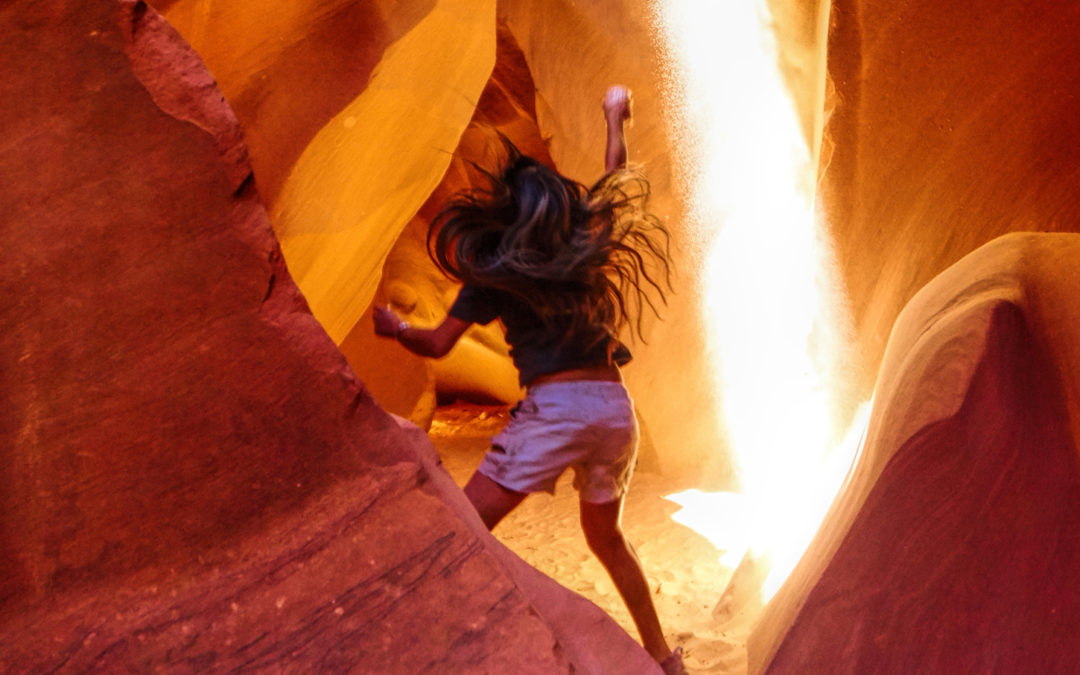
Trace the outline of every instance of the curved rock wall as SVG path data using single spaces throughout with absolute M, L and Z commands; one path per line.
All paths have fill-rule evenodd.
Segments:
M 852 302 L 863 365 L 859 374 L 863 393 L 871 390 L 892 325 L 904 304 L 934 276 L 985 242 L 1012 230 L 1076 231 L 1080 222 L 1080 126 L 1075 115 L 1080 66 L 1076 36 L 1080 26 L 1080 6 L 1066 0 L 1036 3 L 982 2 L 961 6 L 914 0 L 898 4 L 865 0 L 838 0 L 833 3 L 828 63 L 834 94 L 825 139 L 832 152 L 822 183 L 822 197 Z
M 1071 271 L 1080 261 L 1080 234 L 1019 234 L 998 238 L 946 270 L 915 296 L 896 323 L 885 357 L 863 452 L 823 527 L 797 569 L 766 610 L 750 642 L 750 670 L 774 672 L 1068 672 L 1080 657 L 1080 646 L 1071 638 L 1080 628 L 1080 561 L 1080 386 L 1076 362 L 1080 332 L 1080 286 Z
M 414 325 L 433 325 L 442 320 L 459 289 L 431 263 L 426 249 L 428 226 L 447 199 L 455 192 L 483 182 L 470 163 L 488 167 L 500 146 L 497 135 L 501 133 L 514 142 L 519 149 L 551 164 L 551 159 L 535 122 L 534 87 L 518 44 L 503 22 L 498 22 L 496 66 L 477 103 L 473 119 L 459 142 L 443 179 L 400 236 L 388 256 L 376 302 L 392 304 L 396 311 Z M 513 368 L 499 323 L 472 327 L 446 358 L 433 361 L 414 357 L 398 345 L 373 335 L 370 316 L 357 323 L 340 347 L 362 377 L 379 375 L 386 365 L 372 363 L 364 355 L 385 350 L 400 355 L 394 363 L 422 360 L 432 375 L 430 390 L 446 398 L 465 397 L 475 401 L 513 402 L 521 397 L 517 371 Z
M 751 672 L 802 672 L 823 666 L 834 672 L 1067 671 L 1078 658 L 1074 639 L 1080 614 L 1072 589 L 1080 576 L 1075 520 L 1080 416 L 1075 348 L 1080 320 L 1073 272 L 1080 254 L 1075 234 L 1002 234 L 1030 230 L 1047 233 L 1080 231 L 1080 200 L 1075 189 L 1080 169 L 1080 125 L 1074 113 L 1080 74 L 1077 42 L 1080 8 L 1073 3 L 987 3 L 948 7 L 926 2 L 885 3 L 841 0 L 833 3 L 829 43 L 830 115 L 824 134 L 821 198 L 853 305 L 861 360 L 857 389 L 875 396 L 869 434 L 847 484 L 799 567 L 767 608 L 749 644 Z
M 342 348 L 354 368 L 383 407 L 425 425 L 435 404 L 434 366 L 370 335 L 370 309 L 388 256 L 398 237 L 437 188 L 491 72 L 495 55 L 494 3 L 424 0 L 391 4 L 374 0 L 292 4 L 269 11 L 258 5 L 177 0 L 155 3 L 208 64 L 243 126 L 259 188 L 270 208 L 271 220 L 293 274 L 318 319 Z M 425 255 L 410 268 L 431 271 Z M 505 383 L 510 365 L 499 362 Z M 423 311 L 409 320 L 431 320 Z M 405 299 L 410 308 L 417 298 Z
M 217 672 L 253 670 L 401 672 L 507 672 L 526 664 L 545 672 L 655 671 L 655 662 L 599 609 L 532 570 L 495 541 L 442 468 L 424 434 L 380 410 L 311 313 L 287 269 L 253 182 L 236 120 L 199 58 L 156 13 L 140 1 L 38 4 L 19 0 L 0 12 L 0 119 L 6 132 L 0 168 L 10 179 L 0 194 L 0 233 L 9 262 L 0 268 L 1 371 L 4 416 L 0 417 L 0 670 L 11 672 L 152 671 Z
M 415 0 L 405 3 L 358 1 L 292 3 L 268 11 L 259 4 L 181 0 L 168 4 L 163 13 L 198 52 L 236 110 L 251 149 L 254 170 L 291 271 L 320 322 L 335 341 L 342 341 L 372 302 L 385 258 L 400 233 L 438 184 L 493 67 L 495 49 L 494 0 Z
M 468 184 L 462 161 L 482 159 L 483 134 L 461 137 L 467 122 L 498 128 L 535 155 L 548 156 L 561 171 L 587 183 L 601 174 L 604 138 L 600 100 L 607 86 L 618 81 L 634 89 L 636 117 L 630 136 L 631 160 L 644 164 L 655 190 L 654 206 L 672 227 L 681 274 L 663 321 L 649 324 L 648 344 L 635 345 L 635 363 L 627 372 L 641 411 L 643 428 L 658 450 L 644 453 L 674 472 L 711 463 L 717 481 L 726 473 L 709 383 L 704 377 L 704 337 L 690 243 L 683 237 L 660 92 L 663 88 L 648 4 L 628 1 L 602 7 L 558 2 L 501 2 L 496 23 L 489 8 L 446 1 L 387 6 L 376 2 L 344 2 L 263 13 L 242 5 L 179 0 L 160 3 L 164 13 L 205 59 L 245 128 L 258 183 L 268 197 L 272 221 L 290 268 L 314 312 L 383 406 L 422 424 L 429 419 L 435 392 L 511 402 L 520 394 L 497 328 L 474 331 L 446 360 L 423 364 L 392 344 L 370 336 L 369 305 L 383 276 L 377 302 L 392 302 L 416 324 L 438 321 L 452 292 L 427 262 L 420 235 L 443 197 Z
M 191 668 L 263 663 L 295 651 L 307 666 L 326 656 L 402 670 L 530 658 L 556 670 L 644 658 L 623 634 L 517 566 L 482 531 L 419 440 L 376 407 L 360 381 L 388 408 L 424 424 L 437 391 L 511 401 L 518 393 L 497 330 L 476 331 L 443 363 L 426 363 L 370 336 L 370 302 L 392 302 L 418 322 L 438 320 L 453 292 L 423 258 L 422 233 L 441 198 L 470 181 L 466 160 L 482 157 L 486 135 L 469 122 L 496 128 L 585 183 L 601 173 L 604 128 L 598 101 L 607 85 L 621 81 L 636 92 L 630 158 L 645 165 L 683 262 L 694 256 L 681 222 L 682 189 L 663 110 L 661 68 L 647 2 L 357 0 L 265 7 L 207 0 L 161 0 L 157 5 L 203 57 L 221 90 L 142 3 L 81 5 L 10 2 L 4 11 L 1 169 L 14 179 L 0 196 L 4 244 L 4 390 L 0 602 L 2 656 L 11 667 L 154 665 L 175 654 Z M 804 565 L 771 605 L 751 645 L 752 667 L 795 671 L 807 664 L 978 669 L 987 653 L 1009 666 L 1032 644 L 1049 670 L 1078 656 L 1059 635 L 1075 635 L 1078 611 L 1068 598 L 1029 591 L 1039 573 L 1065 588 L 1076 585 L 1074 512 L 1080 385 L 1076 380 L 1075 241 L 1070 237 L 1006 237 L 951 266 L 985 243 L 1014 230 L 1078 230 L 1080 6 L 1064 1 L 946 6 L 925 1 L 836 0 L 830 11 L 827 87 L 820 87 L 812 12 L 778 0 L 770 3 L 785 43 L 780 56 L 811 139 L 821 138 L 820 199 L 853 308 L 860 353 L 854 388 L 861 397 L 877 391 L 870 437 L 851 483 Z M 663 322 L 652 322 L 627 373 L 660 469 L 725 482 L 724 431 L 712 411 L 699 292 L 684 268 Z M 442 642 L 410 662 L 415 644 L 370 642 L 391 633 L 411 641 L 411 627 L 445 597 L 494 576 L 505 580 L 453 617 L 434 614 Z M 581 614 L 611 648 L 595 657 L 562 613 Z M 49 635 L 53 651 L 15 645 L 24 634 Z M 950 638 L 915 653 L 925 624 Z M 304 653 L 295 646 L 314 634 L 341 637 Z M 350 563 L 401 545 L 403 557 L 375 557 L 371 570 Z M 474 620 L 493 626 L 483 647 L 472 642 Z M 863 626 L 845 642 L 821 626 Z M 992 594 L 977 589 L 974 573 L 1001 581 Z M 835 593 L 858 599 L 855 613 L 830 601 Z M 255 187 L 266 198 L 287 270 Z M 508 643 L 496 626 L 512 626 L 524 644 Z M 1010 615 L 1006 605 L 1024 600 L 1033 612 Z M 408 603 L 366 593 L 394 588 Z M 377 615 L 385 626 L 336 619 Z M 990 513 L 1006 532 L 978 523 Z M 430 568 L 454 580 L 431 583 Z M 84 616 L 118 616 L 90 626 Z M 999 544 L 1016 555 L 990 557 Z
M 1071 120 L 1071 95 L 1078 78 L 1071 40 L 1077 9 L 1067 3 L 983 7 L 978 22 L 967 12 L 919 3 L 835 2 L 829 13 L 811 11 L 806 5 L 775 0 L 768 4 L 781 41 L 780 58 L 814 153 L 821 145 L 821 209 L 832 236 L 856 325 L 853 382 L 841 382 L 842 410 L 870 395 L 890 326 L 904 303 L 935 274 L 982 243 L 1013 229 L 1070 230 L 1075 216 L 1075 125 Z M 383 404 L 422 423 L 429 416 L 435 388 L 509 401 L 517 395 L 497 334 L 479 332 L 443 363 L 424 364 L 367 334 L 369 304 L 394 241 L 414 216 L 413 231 L 386 270 L 390 276 L 412 277 L 416 287 L 402 295 L 405 307 L 421 306 L 417 321 L 435 321 L 449 291 L 433 275 L 416 243 L 427 219 L 422 211 L 457 183 L 443 172 L 456 155 L 462 128 L 476 116 L 493 62 L 507 58 L 493 46 L 495 23 L 489 11 L 460 13 L 449 1 L 386 6 L 377 2 L 343 2 L 264 13 L 237 3 L 161 2 L 169 18 L 205 57 L 245 127 L 259 184 L 270 198 L 274 224 L 293 272 L 321 322 L 344 350 Z M 706 326 L 702 323 L 693 249 L 680 220 L 684 201 L 664 113 L 663 55 L 653 28 L 653 7 L 633 0 L 600 6 L 579 3 L 502 0 L 496 11 L 520 49 L 527 72 L 507 76 L 536 112 L 516 109 L 516 128 L 548 139 L 553 163 L 575 178 L 588 182 L 600 173 L 603 142 L 598 96 L 614 80 L 635 90 L 636 122 L 630 133 L 631 159 L 644 164 L 656 191 L 655 207 L 672 225 L 681 272 L 664 321 L 653 323 L 627 374 L 664 467 L 677 471 L 713 464 L 708 473 L 725 482 L 724 430 L 715 413 L 713 384 L 705 379 Z M 828 87 L 821 86 L 819 18 L 830 16 Z M 379 96 L 387 78 L 395 78 L 398 101 Z M 417 118 L 417 109 L 440 119 L 436 126 Z M 411 145 L 399 145 L 419 133 L 435 134 Z M 357 358 L 386 350 L 386 359 Z

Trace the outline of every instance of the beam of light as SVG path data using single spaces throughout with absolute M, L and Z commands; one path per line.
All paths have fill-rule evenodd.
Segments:
M 853 458 L 865 413 L 858 414 L 852 426 L 855 439 L 839 444 L 840 432 L 835 428 L 831 380 L 847 333 L 847 309 L 833 276 L 831 249 L 813 214 L 816 169 L 791 96 L 778 69 L 776 47 L 765 0 L 659 0 L 655 6 L 658 28 L 669 61 L 668 92 L 676 139 L 676 157 L 689 186 L 688 225 L 700 258 L 702 311 L 707 318 L 709 359 L 716 369 L 712 376 L 720 392 L 718 415 L 722 416 L 739 481 L 740 493 L 683 493 L 669 498 L 684 506 L 674 518 L 714 538 L 714 543 L 734 561 L 745 552 L 772 565 L 760 593 L 766 602 L 788 575 L 816 531 Z M 715 523 L 729 520 L 726 530 L 715 530 Z

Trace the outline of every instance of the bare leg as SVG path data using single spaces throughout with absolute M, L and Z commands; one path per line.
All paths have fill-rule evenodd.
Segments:
M 476 471 L 470 479 L 464 489 L 466 495 L 477 511 L 487 528 L 491 530 L 527 496 L 527 494 L 507 489 L 486 476 Z
M 643 646 L 657 662 L 661 662 L 672 653 L 665 640 L 653 602 L 647 580 L 637 554 L 624 536 L 620 527 L 623 497 L 615 501 L 599 504 L 580 501 L 581 523 L 588 545 L 606 569 L 624 601 L 640 634 Z

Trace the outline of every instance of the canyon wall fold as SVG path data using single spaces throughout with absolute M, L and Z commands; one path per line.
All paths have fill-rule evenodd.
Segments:
M 380 410 L 311 312 L 288 271 L 254 183 L 236 118 L 198 57 L 160 16 L 141 2 L 19 2 L 0 11 L 0 117 L 7 139 L 0 151 L 0 171 L 9 179 L 0 195 L 0 237 L 9 261 L 0 269 L 3 414 L 0 427 L 0 669 L 11 672 L 161 669 L 206 672 L 259 669 L 407 672 L 508 671 L 525 664 L 549 672 L 655 669 L 648 655 L 598 609 L 529 568 L 491 538 L 438 462 L 424 433 Z
M 693 237 L 685 232 L 663 108 L 659 44 L 654 33 L 652 8 L 630 0 L 602 8 L 562 2 L 413 2 L 391 6 L 371 0 L 292 7 L 267 13 L 241 4 L 161 0 L 159 7 L 204 58 L 246 130 L 257 184 L 267 198 L 272 221 L 290 268 L 313 310 L 380 404 L 423 425 L 430 418 L 436 395 L 512 403 L 521 394 L 497 326 L 473 330 L 446 359 L 429 364 L 370 334 L 370 302 L 391 303 L 417 326 L 439 321 L 455 290 L 432 267 L 423 248 L 422 232 L 447 195 L 476 181 L 468 176 L 468 160 L 492 166 L 491 131 L 495 129 L 575 179 L 590 183 L 602 173 L 604 132 L 600 101 L 608 85 L 622 82 L 635 92 L 635 120 L 629 134 L 632 161 L 644 166 L 654 190 L 653 206 L 673 230 L 678 277 L 663 321 L 647 321 L 647 343 L 632 344 L 636 360 L 626 371 L 640 409 L 648 464 L 673 472 L 707 472 L 714 483 L 729 481 L 711 382 L 705 376 L 705 333 L 694 269 Z
M 1009 231 L 1077 232 L 1080 215 L 1080 124 L 1075 113 L 1080 82 L 1080 6 L 1067 0 L 1043 2 L 978 2 L 961 7 L 920 0 L 892 3 L 873 0 L 838 0 L 833 3 L 828 51 L 830 86 L 820 198 L 837 249 L 838 261 L 851 299 L 862 363 L 858 374 L 861 392 L 870 394 L 893 322 L 911 297 L 942 270 L 985 243 Z
M 1068 672 L 1080 656 L 1074 637 L 1080 629 L 1080 496 L 1080 377 L 1075 365 L 1080 354 L 1080 284 L 1071 272 L 1080 261 L 1080 235 L 1016 233 L 992 241 L 940 274 L 906 306 L 889 340 L 863 450 L 823 528 L 794 573 L 767 608 L 750 642 L 751 672 L 992 672 Z
M 162 4 L 162 12 L 203 58 L 245 129 L 256 177 L 290 267 L 314 313 L 336 342 L 341 342 L 372 302 L 385 258 L 398 235 L 439 183 L 493 67 L 495 52 L 494 0 L 412 0 L 406 3 L 369 0 L 291 3 L 268 11 L 258 4 L 182 0 Z
M 802 562 L 769 605 L 750 640 L 750 672 L 802 672 L 826 665 L 831 672 L 1066 672 L 1077 659 L 1074 639 L 1080 617 L 1074 593 L 1080 567 L 1076 541 L 1078 402 L 1076 336 L 1080 329 L 1075 280 L 1078 246 L 1079 232 L 1080 125 L 1074 113 L 1080 74 L 1077 42 L 1080 8 L 1073 3 L 978 3 L 960 8 L 913 0 L 904 4 L 840 0 L 832 2 L 819 202 L 834 241 L 856 323 L 858 391 L 875 394 L 869 432 L 846 485 Z

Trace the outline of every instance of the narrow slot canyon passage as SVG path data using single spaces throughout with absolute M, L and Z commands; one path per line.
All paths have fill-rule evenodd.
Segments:
M 902 0 L 301 0 L 279 4 L 232 0 L 8 0 L 0 13 L 0 245 L 0 632 L 0 672 L 656 674 L 607 573 L 586 546 L 569 471 L 553 496 L 533 494 L 490 534 L 461 489 L 523 392 L 498 322 L 472 326 L 443 359 L 421 358 L 373 329 L 376 308 L 390 307 L 413 328 L 437 326 L 458 292 L 427 254 L 427 228 L 450 195 L 476 185 L 500 133 L 543 164 L 588 185 L 606 170 L 604 94 L 615 83 L 634 92 L 628 157 L 651 181 L 651 210 L 668 225 L 677 270 L 660 320 L 649 317 L 622 373 L 640 422 L 639 462 L 628 491 L 622 528 L 640 554 L 667 641 L 684 649 L 689 674 L 916 673 L 1074 673 L 1080 656 L 1080 354 L 1080 4 L 1074 0 Z

